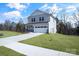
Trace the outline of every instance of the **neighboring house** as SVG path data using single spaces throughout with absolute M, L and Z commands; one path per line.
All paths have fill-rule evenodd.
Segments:
M 43 11 L 37 10 L 35 10 L 28 18 L 28 22 L 27 27 L 28 31 L 39 33 L 56 33 L 57 29 L 56 28 L 56 21 L 54 17 L 53 18 L 52 14 L 47 13 Z

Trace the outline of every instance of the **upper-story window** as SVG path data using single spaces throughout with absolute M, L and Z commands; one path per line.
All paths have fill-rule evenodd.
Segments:
M 39 21 L 44 21 L 44 17 L 39 17 Z
M 34 17 L 34 21 L 35 23 L 35 19 Z
M 44 17 L 42 17 L 42 21 L 44 21 Z
M 33 23 L 33 18 L 31 20 Z
M 32 18 L 31 21 L 34 22 L 35 22 L 35 18 Z
M 41 17 L 39 17 L 39 21 L 41 21 Z

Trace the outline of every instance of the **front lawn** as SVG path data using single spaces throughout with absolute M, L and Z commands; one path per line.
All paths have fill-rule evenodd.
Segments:
M 24 56 L 24 55 L 17 52 L 5 47 L 1 46 L 0 47 L 0 56 Z
M 77 54 L 79 55 L 79 36 L 66 35 L 55 33 L 57 34 L 45 34 L 35 37 L 34 37 L 30 39 L 21 41 L 23 43 L 37 46 L 47 48 L 61 51 L 70 53 Z
M 22 34 L 22 33 L 11 31 L 0 31 L 0 38 L 2 38 L 12 36 L 18 35 Z

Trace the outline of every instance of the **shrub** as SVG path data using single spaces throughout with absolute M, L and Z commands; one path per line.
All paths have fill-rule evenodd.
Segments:
M 2 32 L 1 34 L 0 32 L 0 36 L 3 36 Z

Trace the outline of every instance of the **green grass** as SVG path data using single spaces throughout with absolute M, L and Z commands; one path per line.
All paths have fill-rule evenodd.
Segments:
M 0 38 L 9 37 L 10 36 L 14 36 L 22 34 L 22 33 L 11 31 L 0 31 L 0 34 L 3 34 L 3 36 L 0 36 Z
M 17 52 L 5 47 L 1 46 L 0 47 L 0 56 L 24 56 L 24 55 Z
M 79 36 L 66 35 L 55 33 L 57 34 L 45 34 L 35 37 L 34 37 L 30 39 L 21 41 L 23 43 L 37 46 L 47 48 L 61 51 L 70 53 L 77 54 L 79 55 Z

